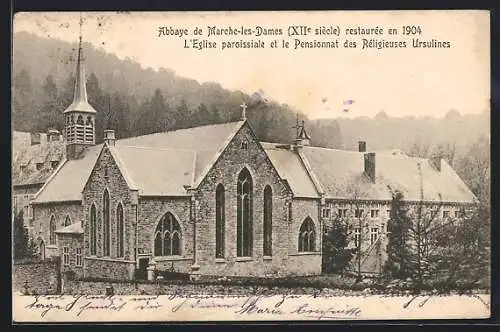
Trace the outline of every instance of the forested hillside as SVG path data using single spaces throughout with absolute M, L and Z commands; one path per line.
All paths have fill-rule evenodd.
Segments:
M 145 68 L 129 59 L 121 60 L 114 55 L 97 49 L 89 44 L 84 44 L 87 73 L 89 102 L 98 110 L 97 123 L 97 139 L 101 140 L 103 127 L 108 126 L 116 129 L 118 138 L 154 132 L 227 121 L 236 119 L 241 111 L 239 105 L 244 101 L 248 103 L 247 117 L 261 140 L 270 141 L 290 142 L 293 138 L 296 113 L 303 111 L 262 98 L 257 92 L 250 96 L 238 91 L 228 91 L 216 83 L 200 83 L 194 80 L 176 75 L 175 68 L 155 71 L 150 68 Z M 382 111 L 373 118 L 366 117 L 325 119 L 310 121 L 303 115 L 314 145 L 335 148 L 355 149 L 357 140 L 366 140 L 369 149 L 399 148 L 409 153 L 424 156 L 438 149 L 446 148 L 456 154 L 466 153 L 471 145 L 483 137 L 489 138 L 489 110 L 484 110 L 478 115 L 461 115 L 459 110 L 446 110 L 446 117 L 389 117 Z M 73 79 L 77 43 L 73 44 L 54 39 L 43 38 L 24 32 L 14 34 L 13 65 L 13 129 L 23 131 L 44 131 L 51 125 L 61 130 L 62 121 L 61 113 L 71 101 L 74 86 Z

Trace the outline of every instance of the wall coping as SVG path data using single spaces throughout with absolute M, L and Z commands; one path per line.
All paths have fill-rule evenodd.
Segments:
M 298 252 L 300 253 L 294 253 L 288 255 L 290 256 L 312 256 L 321 255 L 321 252 Z
M 88 260 L 99 261 L 117 262 L 124 263 L 131 263 L 135 264 L 136 262 L 131 260 L 119 259 L 104 257 L 100 257 L 88 256 L 84 258 Z

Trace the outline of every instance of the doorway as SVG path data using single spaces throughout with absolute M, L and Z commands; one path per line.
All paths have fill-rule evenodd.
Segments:
M 147 268 L 149 265 L 149 258 L 145 257 L 147 258 L 139 258 L 139 267 L 140 268 L 136 269 L 136 279 L 139 280 L 146 280 L 147 278 Z

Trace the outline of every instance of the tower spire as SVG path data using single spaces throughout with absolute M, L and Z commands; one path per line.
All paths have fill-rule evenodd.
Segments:
M 78 50 L 76 68 L 74 94 L 72 103 L 68 106 L 64 112 L 65 122 L 66 156 L 70 160 L 80 158 L 87 146 L 95 145 L 95 121 L 96 111 L 88 102 L 86 87 L 86 82 L 83 53 L 83 45 L 82 30 L 83 20 L 80 12 L 79 27 Z
M 82 32 L 83 18 L 80 12 L 79 27 L 79 37 L 77 58 L 75 82 L 74 95 L 72 104 L 63 112 L 66 113 L 72 111 L 78 111 L 88 113 L 96 113 L 95 109 L 88 103 L 88 100 L 86 86 L 86 77 L 85 72 L 83 52 L 83 41 Z

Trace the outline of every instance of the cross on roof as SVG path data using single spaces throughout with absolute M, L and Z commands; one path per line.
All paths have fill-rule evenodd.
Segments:
M 248 106 L 244 101 L 240 106 L 242 109 L 241 119 L 244 120 L 246 119 L 246 110 Z

